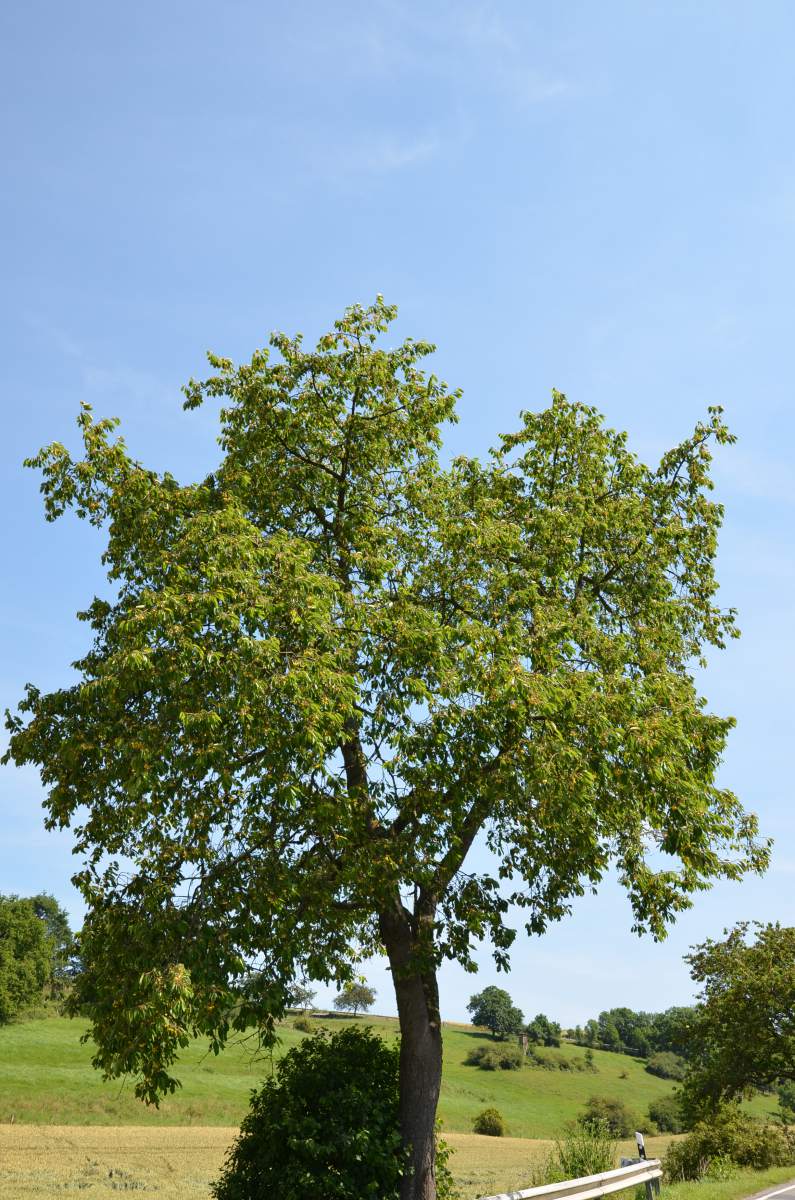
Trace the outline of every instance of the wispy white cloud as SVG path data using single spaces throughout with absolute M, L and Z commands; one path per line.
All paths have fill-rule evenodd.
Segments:
M 187 423 L 182 420 L 182 398 L 178 383 L 150 370 L 130 363 L 106 364 L 94 347 L 47 317 L 34 312 L 27 312 L 23 319 L 39 338 L 58 350 L 69 363 L 68 374 L 72 382 L 68 403 L 73 404 L 75 396 L 97 408 L 100 415 L 122 415 L 126 422 L 146 413 L 147 423 L 156 420 L 157 424 L 171 426 L 181 421 L 183 429 L 197 431 L 210 419 L 198 414 L 198 419 Z
M 440 148 L 440 141 L 434 137 L 422 137 L 414 140 L 410 139 L 403 140 L 392 136 L 386 136 L 354 150 L 343 159 L 347 168 L 356 171 L 364 170 L 377 173 L 399 171 L 427 162 L 435 156 Z

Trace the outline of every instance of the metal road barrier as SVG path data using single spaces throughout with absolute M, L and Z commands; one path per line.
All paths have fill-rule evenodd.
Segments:
M 647 1185 L 647 1195 L 658 1190 L 662 1172 L 661 1161 L 654 1159 L 645 1159 L 622 1167 L 587 1177 L 484 1197 L 480 1200 L 590 1200 L 642 1184 Z

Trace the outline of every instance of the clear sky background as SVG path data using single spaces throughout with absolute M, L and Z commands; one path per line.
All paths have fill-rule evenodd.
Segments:
M 518 409 L 544 406 L 553 386 L 600 408 L 647 459 L 685 436 L 710 403 L 722 403 L 740 443 L 721 451 L 715 474 L 727 515 L 719 562 L 723 602 L 739 607 L 743 639 L 713 661 L 702 682 L 713 708 L 739 718 L 722 773 L 777 842 L 767 877 L 719 887 L 699 898 L 662 946 L 633 937 L 628 905 L 611 882 L 541 940 L 519 936 L 507 986 L 527 1014 L 544 1011 L 570 1024 L 618 1003 L 651 1010 L 689 1001 L 693 991 L 682 957 L 688 946 L 745 917 L 795 924 L 795 822 L 792 805 L 793 582 L 793 280 L 795 276 L 795 157 L 793 144 L 795 9 L 787 0 L 496 2 L 394 0 L 190 3 L 16 0 L 0 11 L 2 122 L 0 353 L 2 532 L 0 701 L 14 706 L 27 679 L 47 689 L 66 682 L 87 635 L 73 614 L 105 587 L 98 562 L 101 540 L 74 518 L 45 524 L 34 474 L 21 469 L 22 458 L 53 438 L 74 445 L 78 402 L 88 399 L 99 415 L 119 415 L 133 454 L 184 479 L 200 477 L 216 460 L 212 412 L 182 413 L 179 386 L 203 370 L 205 349 L 244 359 L 276 328 L 316 337 L 350 303 L 383 295 L 400 306 L 399 332 L 437 342 L 435 370 L 465 393 L 446 451 L 482 453 L 517 422 Z M 44 833 L 36 774 L 0 770 L 0 892 L 49 889 L 80 923 L 69 837 Z M 451 965 L 442 975 L 445 1016 L 463 1019 L 468 995 L 498 978 L 485 949 L 475 979 Z M 395 1011 L 389 978 L 381 963 L 366 968 L 383 1012 Z

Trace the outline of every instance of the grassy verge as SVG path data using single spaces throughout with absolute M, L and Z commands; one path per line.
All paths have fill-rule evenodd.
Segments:
M 780 1167 L 761 1171 L 738 1169 L 732 1179 L 717 1181 L 707 1179 L 693 1183 L 682 1183 L 666 1185 L 663 1190 L 663 1200 L 743 1200 L 765 1189 L 775 1190 L 776 1186 L 795 1179 L 795 1167 Z

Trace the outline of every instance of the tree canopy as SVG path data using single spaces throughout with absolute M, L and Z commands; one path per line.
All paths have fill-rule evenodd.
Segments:
M 551 1020 L 543 1014 L 539 1014 L 526 1025 L 526 1032 L 531 1042 L 547 1046 L 559 1046 L 561 1041 L 561 1027 L 559 1023 Z
M 135 461 L 109 421 L 81 411 L 82 455 L 54 442 L 35 456 L 48 520 L 71 510 L 105 531 L 109 595 L 91 600 L 82 614 L 94 640 L 76 666 L 78 681 L 46 694 L 31 684 L 10 724 L 9 758 L 41 769 L 50 827 L 72 827 L 84 865 L 75 878 L 86 902 L 79 998 L 90 1013 L 97 1065 L 110 1074 L 136 1072 L 138 1093 L 152 1101 L 176 1085 L 171 1067 L 179 1048 L 201 1033 L 218 1049 L 233 1028 L 257 1019 L 265 1034 L 297 977 L 346 983 L 364 953 L 387 952 L 401 1019 L 401 1109 L 404 1138 L 414 1147 L 412 1197 L 433 1196 L 433 1119 L 442 1064 L 436 968 L 447 957 L 472 968 L 474 945 L 488 937 L 499 967 L 507 967 L 515 931 L 506 918 L 515 905 L 530 932 L 539 934 L 614 865 L 631 903 L 634 928 L 657 936 L 710 880 L 764 868 L 767 853 L 754 820 L 715 778 L 732 719 L 710 713 L 692 678 L 694 665 L 734 633 L 734 613 L 719 608 L 713 563 L 722 510 L 710 497 L 710 445 L 732 441 L 717 408 L 654 467 L 643 464 L 594 409 L 555 393 L 549 407 L 525 413 L 488 457 L 439 462 L 442 426 L 453 418 L 457 394 L 421 366 L 434 347 L 411 339 L 385 350 L 379 340 L 397 314 L 379 298 L 370 308 L 353 306 L 312 349 L 281 333 L 242 366 L 213 354 L 209 379 L 187 385 L 186 408 L 221 401 L 218 468 L 199 482 L 182 484 Z M 487 851 L 474 869 L 467 856 L 477 838 Z M 260 986 L 242 987 L 255 966 Z
M 312 1007 L 317 991 L 304 983 L 298 982 L 291 985 L 289 992 L 289 1006 L 292 1008 L 297 1008 L 305 1013 L 307 1009 Z
M 683 1092 L 690 1113 L 715 1109 L 723 1102 L 737 1099 L 751 1091 L 787 1081 L 795 1081 L 795 928 L 772 924 L 742 922 L 727 932 L 723 941 L 706 940 L 687 956 L 693 979 L 703 987 L 689 1027 L 690 1065 Z
M 481 992 L 472 996 L 467 1006 L 474 1024 L 488 1028 L 494 1036 L 504 1037 L 520 1031 L 523 1024 L 523 1014 L 513 1003 L 508 992 L 491 984 Z
M 52 943 L 52 963 L 51 984 L 56 991 L 62 990 L 63 986 L 75 975 L 79 968 L 76 952 L 75 936 L 70 928 L 68 915 L 53 895 L 45 892 L 31 897 L 31 902 L 37 916 L 44 924 Z
M 48 932 L 45 922 L 38 917 L 33 900 L 10 896 L 0 896 L 0 1024 L 5 1024 L 41 998 L 46 984 L 50 981 L 53 967 L 54 942 Z
M 376 993 L 374 989 L 365 984 L 356 981 L 352 981 L 347 983 L 335 998 L 334 1005 L 339 1011 L 352 1012 L 356 1015 L 360 1010 L 367 1011 L 375 1001 Z

